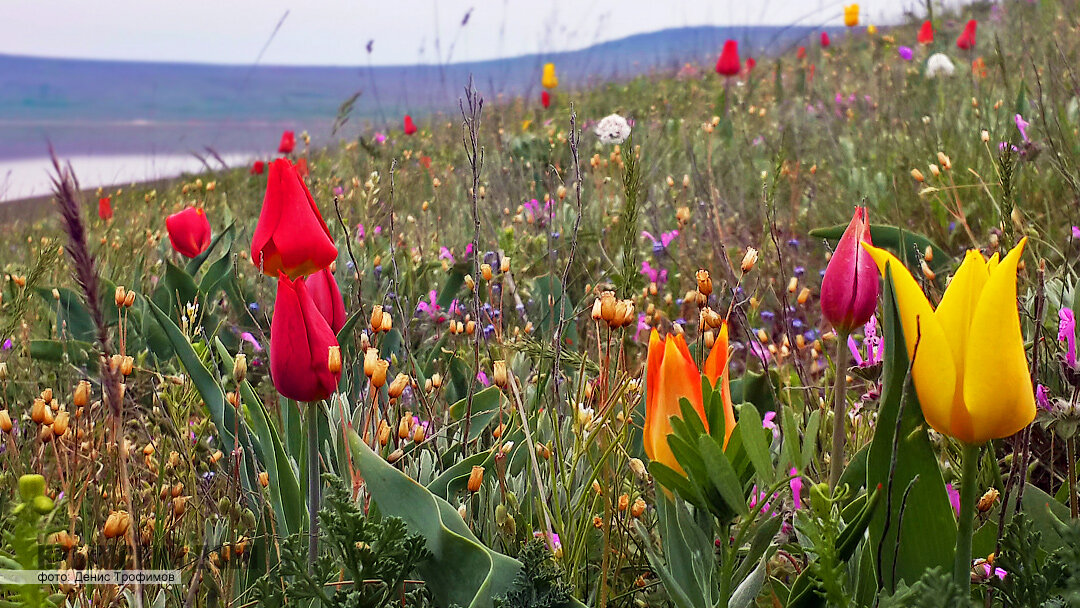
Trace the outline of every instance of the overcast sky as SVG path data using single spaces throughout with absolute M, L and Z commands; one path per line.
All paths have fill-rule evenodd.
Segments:
M 59 57 L 248 64 L 345 65 L 434 63 L 488 59 L 532 53 L 571 50 L 638 33 L 683 26 L 768 24 L 841 25 L 843 0 L 378 0 L 48 0 L 4 0 L 0 31 L 0 53 Z M 923 6 L 923 0 L 861 0 L 862 22 L 881 24 L 898 19 L 906 8 Z M 373 40 L 370 57 L 365 47 Z

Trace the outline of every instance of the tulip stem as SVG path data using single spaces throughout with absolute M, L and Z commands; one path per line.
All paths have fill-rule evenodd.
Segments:
M 837 349 L 835 359 L 836 373 L 834 388 L 833 419 L 833 433 L 832 450 L 830 454 L 830 467 L 829 486 L 832 490 L 837 486 L 844 468 L 844 451 L 846 444 L 846 378 L 849 355 L 847 345 L 848 334 L 844 332 L 837 332 Z
M 313 572 L 318 553 L 318 512 L 321 502 L 321 481 L 319 477 L 320 468 L 319 463 L 318 412 L 317 403 L 309 403 L 307 421 L 308 479 L 309 542 L 308 561 L 309 572 Z
M 962 458 L 961 498 L 957 529 L 957 535 L 953 575 L 955 584 L 962 590 L 962 598 L 970 598 L 972 540 L 978 485 L 978 465 L 981 446 L 964 443 Z

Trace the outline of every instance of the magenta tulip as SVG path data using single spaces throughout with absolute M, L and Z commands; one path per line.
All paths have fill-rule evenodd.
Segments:
M 858 207 L 849 225 L 843 234 L 826 269 L 822 283 L 820 297 L 823 316 L 842 334 L 846 334 L 869 321 L 876 309 L 879 292 L 879 279 L 875 263 L 871 257 L 861 246 L 860 242 L 872 244 L 867 213 L 865 207 Z

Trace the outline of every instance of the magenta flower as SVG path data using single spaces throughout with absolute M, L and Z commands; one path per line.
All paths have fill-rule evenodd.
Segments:
M 958 492 L 950 482 L 946 487 L 949 501 L 955 512 L 957 517 L 959 517 L 961 507 L 960 504 L 960 496 Z
M 913 56 L 913 51 L 911 47 L 903 46 L 898 47 L 898 53 L 901 58 L 906 61 L 912 60 Z
M 455 258 L 447 247 L 443 246 L 444 247 L 440 247 L 439 259 L 446 259 L 451 264 L 455 264 Z
M 243 332 L 240 334 L 240 338 L 245 341 L 252 345 L 254 352 L 260 352 L 264 349 L 259 343 L 257 339 L 249 332 Z
M 778 427 L 775 421 L 776 415 L 776 411 L 767 411 L 762 420 L 762 424 L 763 428 L 771 430 L 774 440 L 780 437 L 780 433 Z
M 802 508 L 803 504 L 802 503 L 801 493 L 803 488 L 803 481 L 796 468 L 792 467 L 790 470 L 789 474 L 794 476 L 789 482 L 793 497 L 793 501 L 794 509 L 798 510 Z
M 654 237 L 649 231 L 641 231 L 641 236 L 649 239 L 652 243 L 653 252 L 658 254 L 665 250 L 670 244 L 679 234 L 679 230 L 672 230 L 661 234 L 659 238 Z
M 876 334 L 876 316 L 871 316 L 870 320 L 864 325 L 864 333 L 863 344 L 866 348 L 866 355 L 865 359 L 859 351 L 857 344 L 852 336 L 848 336 L 848 344 L 849 348 L 852 353 L 854 361 L 858 367 L 871 367 L 883 361 L 884 350 L 882 338 Z
M 642 268 L 640 273 L 648 278 L 650 282 L 655 283 L 659 286 L 667 281 L 667 277 L 668 273 L 666 269 L 660 268 L 653 268 L 648 261 L 642 261 Z
M 879 292 L 878 270 L 873 260 L 860 243 L 872 244 L 867 213 L 865 207 L 857 207 L 849 225 L 840 239 L 825 271 L 821 286 L 820 303 L 823 316 L 842 334 L 850 333 L 854 328 L 867 323 L 876 309 Z
M 1073 226 L 1072 229 L 1072 237 L 1075 239 L 1080 239 L 1080 226 Z
M 1039 408 L 1045 411 L 1052 411 L 1052 406 L 1049 400 L 1048 390 L 1043 384 L 1038 384 L 1036 388 L 1036 402 Z
M 1075 368 L 1077 366 L 1075 326 L 1076 327 L 1074 312 L 1069 308 L 1063 307 L 1059 312 L 1059 322 L 1058 341 L 1066 341 L 1066 363 L 1071 367 Z
M 1030 142 L 1029 138 L 1026 132 L 1026 130 L 1030 123 L 1024 120 L 1021 114 L 1016 114 L 1014 118 L 1015 125 L 1020 133 L 1022 138 L 1024 142 Z

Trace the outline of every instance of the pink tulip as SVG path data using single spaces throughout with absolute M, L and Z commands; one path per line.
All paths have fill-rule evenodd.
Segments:
M 856 328 L 867 323 L 875 311 L 879 292 L 879 280 L 875 265 L 869 254 L 860 246 L 860 242 L 872 244 L 866 208 L 858 207 L 848 227 L 843 234 L 826 269 L 821 288 L 821 306 L 823 315 L 841 334 L 847 334 Z

